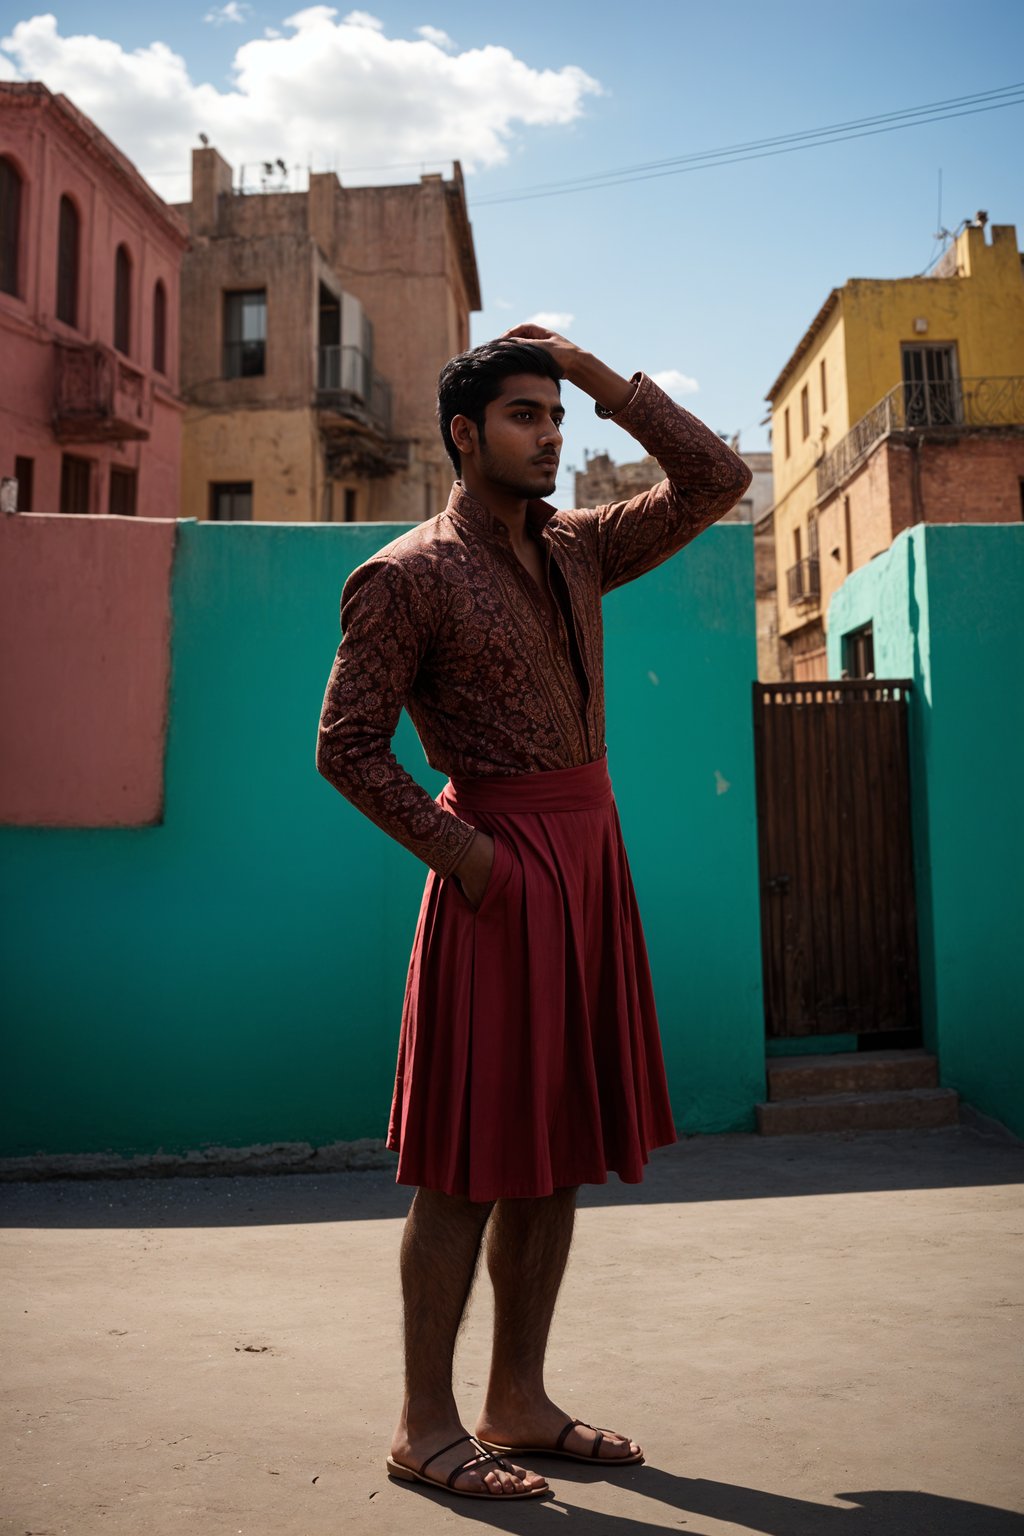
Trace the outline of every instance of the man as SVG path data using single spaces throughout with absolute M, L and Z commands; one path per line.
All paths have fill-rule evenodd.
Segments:
M 549 1485 L 505 1456 L 555 1454 L 612 1468 L 643 1460 L 635 1442 L 576 1420 L 548 1399 L 542 1374 L 548 1333 L 571 1241 L 578 1185 L 606 1181 L 608 1170 L 637 1183 L 651 1149 L 675 1140 L 644 943 L 605 762 L 601 595 L 659 564 L 728 510 L 750 483 L 748 468 L 721 440 L 641 374 L 627 380 L 564 338 L 525 324 L 447 364 L 439 381 L 438 420 L 458 478 L 444 512 L 393 541 L 348 578 L 342 598 L 343 639 L 327 687 L 318 740 L 317 768 L 366 815 L 430 866 L 409 969 L 388 1145 L 399 1151 L 398 1180 L 417 1186 L 401 1246 L 407 1392 L 388 1463 L 390 1475 L 492 1500 L 542 1496 Z M 541 499 L 554 490 L 562 439 L 562 377 L 593 397 L 598 415 L 617 421 L 658 459 L 668 479 L 631 501 L 590 510 L 557 513 Z M 452 1389 L 452 1357 L 486 1228 L 487 1265 L 496 1297 L 490 1385 L 472 1438 L 460 1420 Z M 431 764 L 451 777 L 436 802 L 396 762 L 389 745 L 405 705 Z

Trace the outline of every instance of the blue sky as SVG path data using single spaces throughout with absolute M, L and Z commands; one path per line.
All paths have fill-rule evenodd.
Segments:
M 921 272 L 936 252 L 938 173 L 942 171 L 942 221 L 950 229 L 980 208 L 1024 234 L 1024 109 L 1020 105 L 743 163 L 533 200 L 487 203 L 522 188 L 807 129 L 1010 85 L 1024 74 L 1024 6 L 1019 1 L 865 0 L 855 8 L 792 0 L 764 3 L 643 0 L 629 6 L 582 0 L 502 6 L 446 0 L 367 4 L 346 27 L 347 8 L 304 11 L 241 1 L 160 8 L 113 0 L 54 5 L 55 23 L 32 22 L 43 11 L 0 3 L 0 73 L 43 80 L 77 100 L 168 198 L 185 195 L 188 154 L 200 126 L 233 162 L 283 156 L 289 164 L 342 167 L 343 180 L 386 180 L 418 175 L 418 167 L 349 174 L 345 167 L 410 161 L 423 153 L 427 169 L 441 168 L 457 153 L 473 168 L 467 178 L 485 305 L 472 330 L 478 341 L 538 312 L 571 316 L 566 333 L 620 369 L 676 374 L 679 398 L 718 430 L 741 432 L 743 448 L 766 447 L 764 393 L 831 287 L 852 276 L 896 277 Z M 633 446 L 570 392 L 565 466 L 600 448 L 629 459 Z M 567 474 L 558 499 L 572 495 Z

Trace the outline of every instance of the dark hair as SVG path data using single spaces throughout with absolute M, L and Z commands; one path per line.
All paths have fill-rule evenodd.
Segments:
M 461 472 L 461 459 L 451 435 L 451 423 L 455 416 L 464 415 L 476 425 L 483 441 L 485 409 L 500 393 L 503 379 L 516 374 L 529 374 L 552 379 L 560 386 L 562 375 L 557 363 L 546 349 L 525 341 L 509 340 L 493 340 L 453 358 L 442 369 L 438 383 L 437 415 L 444 445 L 458 476 Z

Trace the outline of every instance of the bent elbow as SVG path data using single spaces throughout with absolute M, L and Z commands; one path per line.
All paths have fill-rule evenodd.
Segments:
M 750 487 L 753 477 L 753 472 L 743 459 L 737 456 L 735 464 L 735 481 L 733 493 L 734 500 L 738 501 Z

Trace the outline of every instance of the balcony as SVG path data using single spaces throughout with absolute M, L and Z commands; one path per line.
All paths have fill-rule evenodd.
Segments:
M 54 413 L 54 433 L 60 442 L 97 443 L 148 440 L 152 411 L 151 395 L 145 374 L 111 348 L 101 343 L 79 344 L 55 342 L 56 374 Z
M 791 606 L 795 606 L 820 602 L 820 575 L 819 560 L 817 556 L 810 556 L 802 559 L 787 570 L 787 579 L 788 599 Z
M 1024 426 L 1024 377 L 977 377 L 897 385 L 863 417 L 817 465 L 817 496 L 823 498 L 843 483 L 883 438 L 891 434 L 924 430 L 946 434 L 974 430 Z
M 328 474 L 341 479 L 350 475 L 373 478 L 387 475 L 407 465 L 408 445 L 391 440 L 392 409 L 390 384 L 373 371 L 368 356 L 362 349 L 352 346 L 329 345 L 318 347 L 316 400 L 321 428 L 327 444 Z

